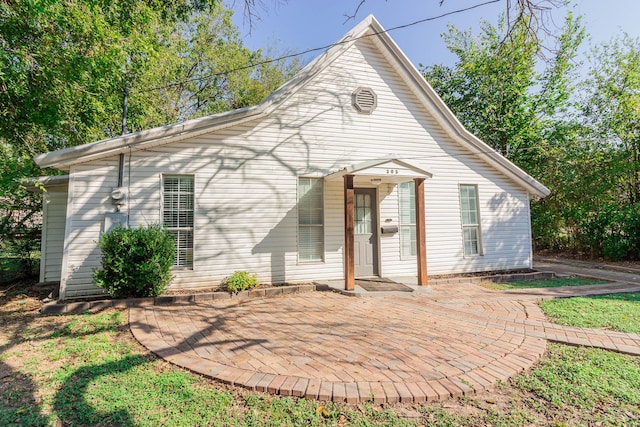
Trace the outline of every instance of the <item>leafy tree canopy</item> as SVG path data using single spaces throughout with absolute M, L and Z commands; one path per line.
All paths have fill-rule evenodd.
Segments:
M 444 38 L 448 48 L 459 58 L 453 67 L 437 65 L 422 68 L 425 77 L 467 128 L 505 156 L 526 168 L 531 151 L 539 147 L 544 132 L 552 125 L 551 120 L 567 108 L 572 91 L 570 75 L 577 49 L 583 37 L 583 31 L 578 20 L 569 15 L 559 39 L 554 57 L 547 62 L 539 61 L 540 44 L 538 38 L 532 37 L 526 20 L 509 29 L 510 38 L 506 38 L 507 30 L 503 20 L 497 27 L 486 22 L 482 24 L 480 36 L 475 36 L 469 31 L 462 31 L 451 25 Z M 542 72 L 537 71 L 542 65 L 546 66 Z
M 580 77 L 575 69 L 578 64 L 577 51 L 585 35 L 579 20 L 568 14 L 550 58 L 540 61 L 540 40 L 532 35 L 525 19 L 508 28 L 503 24 L 495 26 L 485 23 L 478 36 L 451 27 L 445 37 L 448 47 L 459 58 L 454 67 L 438 65 L 423 68 L 424 75 L 466 127 L 494 148 L 547 185 L 553 191 L 550 196 L 532 204 L 532 228 L 537 248 L 568 251 L 617 259 L 640 259 L 640 41 L 625 35 L 593 49 L 588 77 Z
M 217 74 L 222 71 L 240 67 L 263 58 L 260 51 L 253 52 L 243 47 L 236 30 L 231 23 L 231 14 L 214 0 L 144 1 L 140 2 L 72 0 L 61 2 L 46 0 L 22 0 L 0 4 L 0 100 L 1 112 L 0 137 L 12 144 L 18 152 L 29 155 L 118 135 L 121 131 L 122 100 L 125 87 L 130 91 L 128 126 L 134 131 L 257 102 L 289 74 L 290 67 L 274 66 L 270 71 L 278 76 L 270 81 L 252 69 L 230 74 Z M 161 90 L 153 88 L 190 79 L 189 83 L 180 84 Z
M 141 1 L 119 0 L 10 0 L 0 3 L 0 149 L 2 156 L 0 183 L 0 258 L 8 246 L 19 247 L 11 241 L 30 235 L 25 229 L 33 226 L 32 215 L 38 208 L 37 194 L 27 192 L 21 182 L 22 178 L 55 171 L 39 171 L 31 159 L 36 154 L 116 136 L 122 133 L 123 97 L 128 96 L 127 131 L 136 131 L 258 103 L 296 71 L 297 61 L 275 62 L 255 67 L 249 66 L 269 59 L 261 52 L 245 48 L 231 19 L 231 12 L 222 7 L 220 0 L 149 0 Z M 255 0 L 244 0 L 248 7 L 255 7 Z

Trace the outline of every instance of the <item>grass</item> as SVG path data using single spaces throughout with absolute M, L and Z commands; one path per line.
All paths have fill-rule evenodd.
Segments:
M 540 305 L 546 315 L 554 322 L 571 326 L 595 328 L 604 328 L 629 333 L 640 333 L 640 293 L 633 293 L 629 294 L 618 294 L 598 296 L 559 299 L 541 302 Z
M 20 328 L 9 340 L 14 346 L 3 352 L 0 361 L 11 380 L 11 385 L 0 383 L 0 426 L 23 425 L 46 426 L 60 424 L 82 426 L 105 425 L 134 426 L 181 426 L 190 425 L 235 426 L 265 426 L 330 425 L 342 422 L 351 425 L 416 425 L 391 411 L 365 404 L 358 409 L 331 403 L 318 412 L 319 402 L 271 396 L 224 388 L 207 379 L 174 367 L 146 352 L 129 336 L 124 312 L 110 310 L 104 313 L 51 317 L 52 328 L 44 324 L 34 327 Z M 6 367 L 17 365 L 19 370 L 11 370 Z
M 564 277 L 559 278 L 536 280 L 527 280 L 504 283 L 485 283 L 481 285 L 490 289 L 499 290 L 526 289 L 535 288 L 548 288 L 568 286 L 580 286 L 600 284 L 604 283 L 603 280 L 583 278 L 581 277 Z
M 17 278 L 26 277 L 37 274 L 39 270 L 39 252 L 31 253 L 28 259 L 18 256 L 13 256 L 5 252 L 0 252 L 0 284 L 4 284 L 12 282 Z
M 128 329 L 125 312 L 112 309 L 92 314 L 41 317 L 29 299 L 30 292 L 12 293 L 12 297 L 0 295 L 0 321 L 4 325 L 0 332 L 0 426 L 94 426 L 116 425 L 129 426 L 301 426 L 471 426 L 482 425 L 505 426 L 538 425 L 640 425 L 640 358 L 598 350 L 550 344 L 548 354 L 535 369 L 477 395 L 439 403 L 379 406 L 370 404 L 349 405 L 267 395 L 230 387 L 175 367 L 152 355 L 135 341 Z M 636 328 L 640 320 L 633 315 Z
M 517 376 L 512 383 L 520 389 L 532 393 L 535 398 L 530 402 L 545 406 L 545 410 L 578 413 L 590 425 L 601 423 L 608 425 L 640 425 L 640 358 L 624 355 L 593 348 L 573 347 L 555 344 L 550 344 L 547 356 L 530 374 Z M 573 421 L 565 420 L 567 425 L 574 425 Z

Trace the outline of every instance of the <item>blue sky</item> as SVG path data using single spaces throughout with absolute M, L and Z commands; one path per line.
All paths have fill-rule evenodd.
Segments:
M 367 0 L 358 12 L 357 17 L 346 22 L 345 14 L 353 14 L 360 0 L 262 0 L 266 10 L 259 10 L 260 20 L 254 20 L 251 33 L 242 12 L 243 0 L 236 0 L 234 21 L 240 30 L 243 39 L 249 48 L 266 50 L 273 49 L 277 52 L 297 52 L 330 44 L 338 40 L 354 25 L 369 14 L 373 14 L 386 29 L 479 4 L 486 0 L 445 0 L 443 6 L 439 6 L 439 0 Z M 449 22 L 461 29 L 472 28 L 477 34 L 479 22 L 484 19 L 495 23 L 506 5 L 506 0 L 500 2 L 391 32 L 391 36 L 415 65 L 453 64 L 455 57 L 449 53 L 440 35 L 445 31 Z M 640 26 L 637 21 L 640 14 L 640 0 L 580 0 L 570 7 L 577 14 L 584 16 L 587 32 L 593 44 L 610 40 L 613 36 L 626 32 L 635 37 L 640 37 Z M 553 17 L 557 25 L 561 25 L 566 9 L 555 10 Z M 309 61 L 318 53 L 303 58 Z M 583 52 L 588 51 L 585 45 Z

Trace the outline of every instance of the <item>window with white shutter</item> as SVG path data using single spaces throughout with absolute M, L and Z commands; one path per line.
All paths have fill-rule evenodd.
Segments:
M 417 251 L 416 246 L 416 221 L 415 217 L 416 213 L 415 202 L 415 187 L 413 182 L 406 182 L 398 184 L 399 206 L 399 225 L 401 252 L 401 257 L 415 256 Z
M 163 220 L 164 226 L 174 235 L 176 246 L 176 256 L 174 262 L 174 266 L 178 268 L 193 268 L 193 240 L 194 218 L 194 177 L 191 175 L 172 176 L 166 175 L 163 178 Z
M 476 185 L 459 185 L 460 196 L 463 236 L 464 256 L 482 255 L 479 208 Z
M 324 253 L 324 229 L 323 218 L 324 214 L 323 197 L 323 179 L 313 178 L 299 178 L 298 183 L 298 256 L 300 262 L 322 261 Z

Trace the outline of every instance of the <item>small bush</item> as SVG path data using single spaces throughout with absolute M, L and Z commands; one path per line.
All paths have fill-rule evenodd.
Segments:
M 231 276 L 227 277 L 224 281 L 224 286 L 229 292 L 236 293 L 240 291 L 252 288 L 259 284 L 255 274 L 251 274 L 245 271 L 235 271 Z
M 171 270 L 175 256 L 175 246 L 174 239 L 170 232 L 158 225 L 152 225 L 145 227 L 133 228 L 117 227 L 102 235 L 97 245 L 102 250 L 102 268 L 93 272 L 94 283 L 112 296 L 117 298 L 157 296 L 163 293 L 172 279 Z

